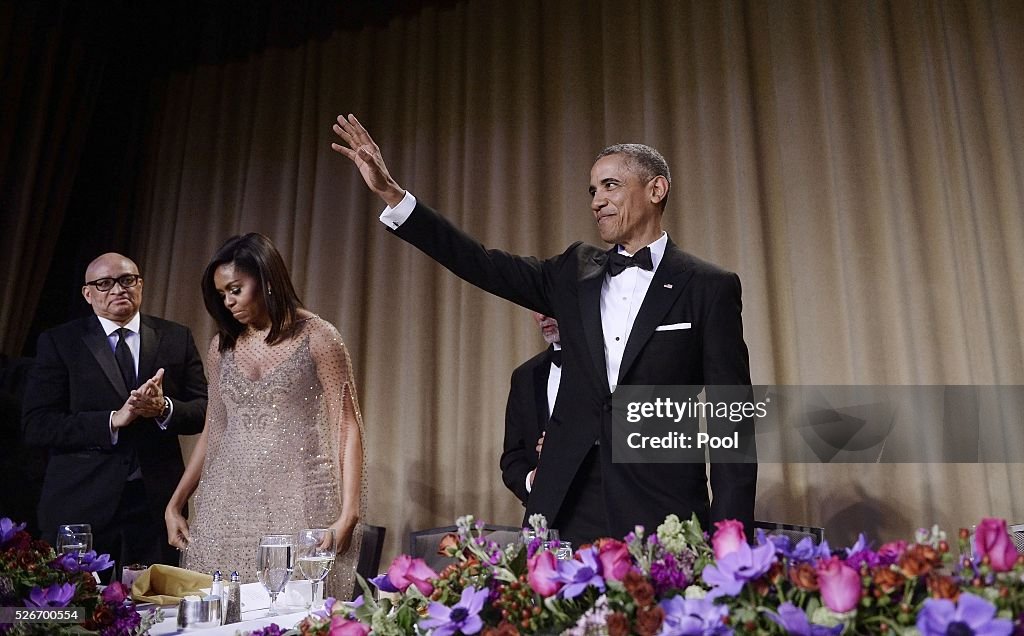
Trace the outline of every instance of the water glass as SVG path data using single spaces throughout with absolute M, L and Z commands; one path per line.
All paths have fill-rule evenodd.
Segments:
M 557 560 L 573 560 L 573 551 L 571 542 L 565 541 L 559 541 L 557 547 L 552 546 L 551 548 L 555 553 Z
M 56 550 L 62 554 L 75 554 L 81 564 L 82 555 L 92 549 L 93 539 L 90 524 L 63 524 L 58 527 L 56 542 Z
M 310 601 L 306 606 L 307 611 L 312 611 L 312 607 L 319 599 L 320 584 L 327 576 L 334 564 L 336 556 L 334 531 L 330 529 L 303 529 L 296 535 L 297 563 L 302 576 L 311 581 L 311 592 Z
M 292 574 L 294 565 L 294 534 L 271 534 L 262 536 L 259 543 L 256 560 L 257 577 L 267 590 L 270 596 L 270 607 L 267 616 L 277 616 L 275 604 L 277 597 L 285 588 Z

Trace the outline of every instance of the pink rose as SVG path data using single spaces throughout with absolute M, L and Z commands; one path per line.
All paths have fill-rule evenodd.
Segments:
M 604 539 L 599 542 L 598 558 L 603 576 L 607 580 L 621 580 L 632 567 L 632 561 L 627 546 L 623 542 L 612 539 Z
M 543 597 L 548 597 L 553 595 L 562 587 L 562 583 L 554 579 L 557 571 L 556 558 L 552 551 L 542 550 L 536 553 L 527 561 L 528 573 L 528 581 L 532 589 Z
M 403 554 L 396 558 L 392 563 L 387 572 L 387 578 L 398 591 L 404 593 L 410 585 L 414 585 L 424 596 L 429 596 L 433 591 L 433 586 L 429 580 L 438 578 L 438 574 L 429 567 L 423 559 L 415 558 Z
M 984 518 L 977 527 L 974 538 L 974 545 L 975 559 L 979 560 L 987 556 L 993 569 L 998 572 L 1002 572 L 1011 570 L 1018 556 L 1016 549 L 1008 533 L 1006 521 L 1002 519 L 992 518 Z
M 332 616 L 330 627 L 329 636 L 367 636 L 370 631 L 371 627 L 355 620 L 351 620 L 339 615 Z
M 906 541 L 900 540 L 899 541 L 889 542 L 884 544 L 878 549 L 877 554 L 881 565 L 890 565 L 898 562 L 905 551 L 907 545 Z
M 817 567 L 818 581 L 823 603 L 831 610 L 838 613 L 850 611 L 856 607 L 861 597 L 862 591 L 860 573 L 842 561 L 837 556 L 833 556 L 829 559 L 820 561 Z
M 114 581 L 105 588 L 101 594 L 102 600 L 106 603 L 116 605 L 121 605 L 129 595 L 129 589 L 119 581 Z
M 720 559 L 726 555 L 735 551 L 742 545 L 747 543 L 742 523 L 735 520 L 720 521 L 715 523 L 716 530 L 712 538 L 712 545 L 715 558 Z

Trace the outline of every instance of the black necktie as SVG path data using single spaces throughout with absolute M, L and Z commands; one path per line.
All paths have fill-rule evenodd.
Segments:
M 124 328 L 117 329 L 118 337 L 118 341 L 115 348 L 115 356 L 118 366 L 127 388 L 130 391 L 137 388 L 137 378 L 134 363 L 134 359 L 125 338 L 125 336 L 128 330 Z
M 621 273 L 627 268 L 635 266 L 648 271 L 653 270 L 653 263 L 649 246 L 641 249 L 634 256 L 627 256 L 616 251 L 610 252 L 607 264 L 609 274 L 614 277 Z
M 550 362 L 556 366 L 560 368 L 562 363 L 562 350 L 561 349 L 557 350 L 553 350 L 550 354 Z

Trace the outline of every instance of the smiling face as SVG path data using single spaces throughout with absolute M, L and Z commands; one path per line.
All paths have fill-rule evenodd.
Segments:
M 645 181 L 631 168 L 627 156 L 622 154 L 611 154 L 599 158 L 592 168 L 590 182 L 591 206 L 601 239 L 607 243 L 622 245 L 630 255 L 660 237 L 662 209 L 660 203 L 668 193 L 668 182 L 663 176 L 657 176 Z
M 110 290 L 104 292 L 91 285 L 83 285 L 82 292 L 85 299 L 90 305 L 96 315 L 110 320 L 122 326 L 128 323 L 139 310 L 142 301 L 143 283 L 140 277 L 136 285 L 126 288 L 117 282 Z M 128 258 L 116 253 L 108 253 L 97 258 L 88 266 L 85 276 L 85 282 L 106 278 L 116 279 L 127 274 L 140 274 L 137 265 Z
M 270 324 L 269 316 L 259 283 L 255 277 L 236 267 L 234 262 L 222 264 L 216 268 L 213 278 L 215 287 L 225 306 L 239 323 L 257 328 L 263 328 Z

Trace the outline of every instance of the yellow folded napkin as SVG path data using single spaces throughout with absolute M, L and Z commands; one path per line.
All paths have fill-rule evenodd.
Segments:
M 174 605 L 187 595 L 203 596 L 201 589 L 212 587 L 212 576 L 177 567 L 160 564 L 154 564 L 142 572 L 133 582 L 131 592 L 132 598 L 138 602 L 149 602 L 161 605 Z

